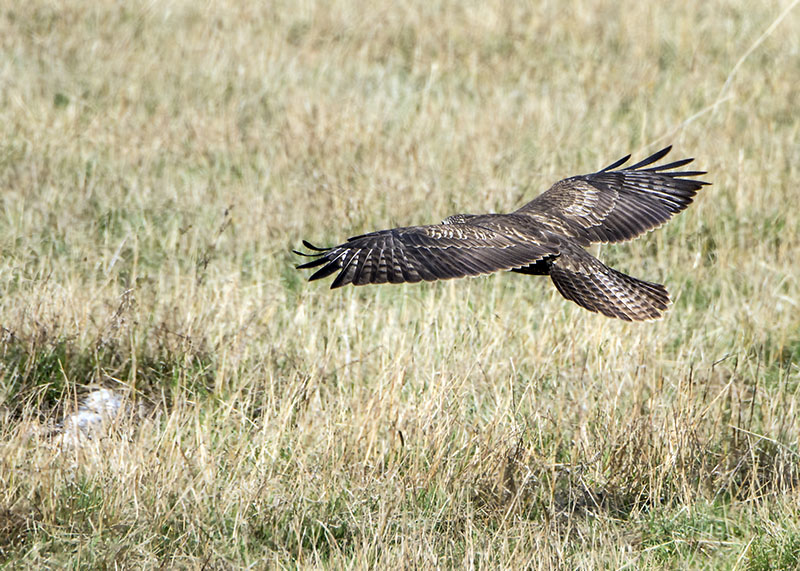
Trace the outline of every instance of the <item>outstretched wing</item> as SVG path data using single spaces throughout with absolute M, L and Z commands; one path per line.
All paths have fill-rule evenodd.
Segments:
M 304 245 L 315 252 L 310 254 L 294 251 L 298 254 L 316 257 L 312 261 L 299 265 L 298 269 L 321 267 L 308 280 L 314 280 L 327 277 L 339 271 L 330 288 L 336 288 L 351 283 L 355 285 L 428 281 L 474 276 L 526 266 L 556 252 L 554 245 L 529 237 L 507 234 L 495 229 L 464 223 L 447 223 L 438 225 L 399 228 L 375 232 L 351 238 L 343 244 L 330 248 L 318 248 L 304 240 Z
M 562 228 L 566 233 L 595 242 L 617 242 L 631 239 L 666 222 L 675 214 L 685 209 L 702 186 L 711 183 L 685 178 L 705 174 L 705 171 L 675 171 L 694 160 L 690 158 L 646 168 L 664 157 L 671 149 L 670 145 L 631 167 L 618 169 L 631 158 L 626 156 L 596 173 L 572 177 L 560 181 L 517 211 Z

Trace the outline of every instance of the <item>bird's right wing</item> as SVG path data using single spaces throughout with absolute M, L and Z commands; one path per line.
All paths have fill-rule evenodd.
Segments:
M 481 275 L 525 266 L 557 252 L 554 245 L 541 240 L 505 233 L 500 230 L 466 223 L 448 223 L 436 225 L 409 227 L 378 231 L 348 239 L 346 243 L 330 248 L 319 248 L 303 240 L 303 244 L 314 253 L 294 252 L 301 255 L 316 257 L 312 261 L 299 265 L 298 269 L 321 267 L 308 280 L 314 280 L 327 277 L 339 271 L 330 288 L 336 288 L 351 283 L 355 285 L 431 281 Z
M 675 171 L 694 160 L 689 158 L 662 165 L 650 166 L 664 157 L 672 148 L 667 147 L 638 163 L 624 168 L 618 168 L 630 159 L 629 155 L 595 173 L 571 177 L 560 181 L 517 211 L 550 225 L 559 227 L 564 233 L 593 242 L 617 242 L 629 239 L 661 225 L 690 204 L 697 191 L 708 182 L 686 178 L 704 174 L 704 171 Z

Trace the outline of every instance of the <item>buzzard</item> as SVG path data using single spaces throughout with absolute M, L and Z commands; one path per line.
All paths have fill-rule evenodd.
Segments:
M 594 173 L 566 178 L 514 212 L 506 214 L 456 214 L 435 225 L 403 227 L 373 232 L 353 237 L 335 247 L 321 248 L 302 241 L 312 253 L 294 252 L 314 259 L 296 267 L 300 269 L 320 267 L 308 280 L 318 280 L 338 272 L 330 288 L 353 284 L 412 283 L 482 275 L 504 270 L 532 275 L 549 275 L 561 295 L 588 310 L 628 321 L 642 321 L 661 317 L 671 300 L 664 285 L 633 278 L 607 266 L 584 249 L 593 242 L 614 243 L 628 240 L 660 226 L 689 205 L 700 188 L 710 183 L 690 178 L 706 172 L 677 170 L 691 162 L 692 158 L 656 165 L 671 149 L 671 145 L 631 166 L 621 168 L 630 158 L 631 154 Z

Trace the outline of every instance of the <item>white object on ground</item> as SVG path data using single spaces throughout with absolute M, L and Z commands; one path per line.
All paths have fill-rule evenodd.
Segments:
M 65 418 L 60 428 L 62 434 L 58 436 L 62 443 L 70 445 L 78 445 L 86 438 L 93 439 L 102 437 L 107 430 L 125 411 L 125 399 L 120 395 L 109 389 L 99 389 L 86 396 L 77 412 L 71 414 Z

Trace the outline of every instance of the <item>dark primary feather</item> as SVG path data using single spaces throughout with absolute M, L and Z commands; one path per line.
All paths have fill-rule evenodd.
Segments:
M 606 266 L 582 248 L 592 242 L 615 242 L 629 239 L 661 225 L 690 204 L 699 189 L 708 183 L 690 178 L 705 172 L 676 170 L 692 162 L 691 158 L 653 166 L 670 152 L 669 146 L 633 165 L 620 169 L 630 158 L 630 154 L 595 173 L 565 178 L 512 214 L 455 214 L 437 225 L 396 228 L 356 236 L 333 248 L 319 248 L 304 240 L 303 244 L 310 252 L 294 252 L 313 259 L 296 267 L 300 269 L 317 269 L 308 279 L 313 281 L 336 274 L 331 289 L 351 284 L 411 283 L 474 276 L 505 270 L 532 275 L 549 275 L 562 295 L 587 309 L 622 319 L 639 321 L 660 317 L 669 304 L 669 297 L 664 286 L 636 279 Z

